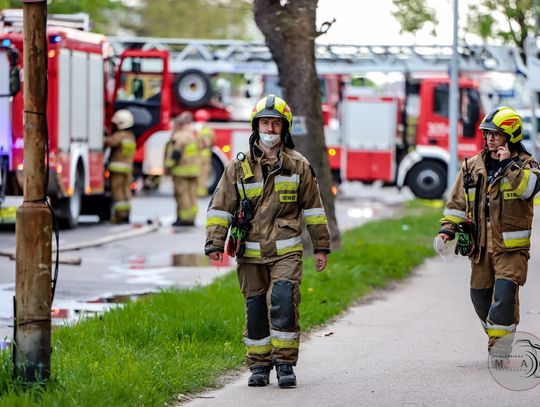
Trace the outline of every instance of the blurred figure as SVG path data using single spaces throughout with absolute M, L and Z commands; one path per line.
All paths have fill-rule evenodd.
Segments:
M 14 96 L 20 91 L 21 87 L 20 68 L 18 67 L 19 59 L 19 53 L 14 49 L 10 49 L 8 53 L 8 57 L 10 66 L 9 79 L 10 77 L 10 86 L 9 88 L 10 92 L 10 96 Z
M 185 111 L 173 120 L 173 130 L 170 141 L 166 147 L 165 168 L 166 172 L 173 176 L 174 192 L 177 208 L 177 218 L 172 226 L 194 226 L 194 222 L 197 212 L 197 180 L 200 168 L 199 163 L 199 149 L 197 143 L 196 132 L 192 124 L 193 120 L 193 116 L 191 112 Z
M 196 123 L 195 127 L 197 131 L 197 142 L 200 152 L 200 171 L 197 180 L 197 197 L 204 197 L 208 195 L 208 181 L 211 171 L 211 166 L 212 148 L 214 144 L 215 135 L 213 130 L 206 125 L 210 118 L 210 114 L 205 109 L 200 109 L 195 112 L 194 116 Z
M 130 184 L 133 167 L 133 158 L 136 148 L 136 143 L 133 131 L 131 130 L 134 124 L 134 116 L 129 110 L 121 109 L 113 113 L 112 122 L 115 128 L 113 134 L 104 138 L 104 145 L 111 148 L 108 169 L 110 173 L 112 202 L 112 212 L 111 223 L 129 223 L 129 218 L 131 206 L 131 195 Z

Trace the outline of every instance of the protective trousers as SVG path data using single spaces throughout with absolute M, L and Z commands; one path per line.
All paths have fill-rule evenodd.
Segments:
M 488 347 L 489 351 L 499 338 L 510 333 L 514 332 L 519 321 L 519 286 L 524 285 L 526 280 L 529 254 L 528 250 L 522 250 L 494 253 L 488 251 L 482 248 L 479 264 L 472 263 L 470 290 L 471 300 L 485 330 L 489 338 Z
M 295 254 L 268 264 L 239 263 L 237 273 L 241 289 L 245 299 L 246 321 L 246 327 L 244 331 L 244 341 L 247 349 L 246 358 L 248 368 L 255 365 L 262 366 L 269 366 L 273 363 L 278 364 L 286 363 L 295 365 L 298 358 L 300 337 L 299 308 L 301 299 L 300 286 L 302 275 L 302 258 L 300 254 Z
M 197 177 L 173 176 L 174 190 L 174 194 L 177 206 L 177 216 L 178 220 L 188 223 L 193 223 L 197 213 L 198 208 L 197 203 Z
M 112 209 L 112 215 L 111 222 L 117 222 L 128 221 L 130 213 L 131 205 L 130 201 L 131 199 L 131 194 L 130 183 L 131 173 L 119 172 L 115 172 L 111 171 L 110 175 L 111 187 Z
M 207 185 L 211 170 L 211 153 L 210 149 L 206 149 L 201 151 L 200 162 L 200 170 L 199 175 L 197 181 L 197 193 L 199 197 L 204 197 L 208 195 L 208 187 Z

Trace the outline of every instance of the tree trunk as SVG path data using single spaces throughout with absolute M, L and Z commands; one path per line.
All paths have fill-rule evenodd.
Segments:
M 294 116 L 304 116 L 308 134 L 292 137 L 298 151 L 305 155 L 313 167 L 318 177 L 323 202 L 326 210 L 331 237 L 332 248 L 338 248 L 340 244 L 340 238 L 335 215 L 334 196 L 331 191 L 332 180 L 324 137 L 323 119 L 321 107 L 320 85 L 315 65 L 314 41 L 317 36 L 316 23 L 316 12 L 318 0 L 288 0 L 282 6 L 280 0 L 254 0 L 253 8 L 256 24 L 265 36 L 266 43 L 270 50 L 279 72 L 280 84 L 284 92 L 284 98 L 290 106 Z

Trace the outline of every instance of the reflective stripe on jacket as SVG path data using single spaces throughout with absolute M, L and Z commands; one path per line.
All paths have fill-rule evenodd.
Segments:
M 255 147 L 256 155 L 254 161 L 245 153 L 254 175 L 244 180 L 244 174 L 240 161 L 236 158 L 228 164 L 212 198 L 207 213 L 207 240 L 206 251 L 223 250 L 228 230 L 241 199 L 245 196 L 250 199 L 254 207 L 254 217 L 247 235 L 245 255 L 237 261 L 260 263 L 270 262 L 294 253 L 303 252 L 302 234 L 302 218 L 307 228 L 315 250 L 328 250 L 330 245 L 330 237 L 324 208 L 320 196 L 318 184 L 313 171 L 305 158 L 294 150 L 286 148 L 278 152 L 278 162 L 268 172 L 267 179 L 263 180 L 263 166 L 269 165 L 269 161 L 264 157 L 259 149 Z
M 524 151 L 514 155 L 509 163 L 499 171 L 492 181 L 488 182 L 485 161 L 485 151 L 467 160 L 467 165 L 474 182 L 474 187 L 469 189 L 467 195 L 464 187 L 463 176 L 465 172 L 465 164 L 458 176 L 445 208 L 443 217 L 440 221 L 442 227 L 457 232 L 457 224 L 465 220 L 469 211 L 476 224 L 479 236 L 478 243 L 480 247 L 486 247 L 487 243 L 486 222 L 486 198 L 489 194 L 490 216 L 490 222 L 493 234 L 493 251 L 497 252 L 530 248 L 530 241 L 533 216 L 534 196 L 540 189 L 540 173 L 537 162 Z M 475 259 L 479 258 L 480 250 Z
M 195 132 L 191 126 L 185 126 L 174 132 L 171 137 L 171 146 L 168 157 L 165 157 L 165 165 L 170 168 L 170 172 L 173 176 L 194 177 L 198 177 L 200 170 L 200 152 L 197 143 Z M 180 152 L 180 158 L 175 160 L 173 157 L 174 151 Z
M 115 172 L 128 173 L 132 173 L 132 163 L 136 148 L 135 138 L 133 132 L 129 130 L 121 130 L 115 132 L 110 136 L 106 137 L 104 140 L 104 145 L 111 148 L 111 150 L 108 167 L 109 171 Z

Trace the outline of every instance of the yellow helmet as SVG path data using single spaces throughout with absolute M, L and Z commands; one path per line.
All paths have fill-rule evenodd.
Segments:
M 258 119 L 262 117 L 275 117 L 280 118 L 286 121 L 289 132 L 292 130 L 292 111 L 284 100 L 272 94 L 271 94 L 258 101 L 252 111 L 251 118 L 251 125 L 253 130 L 257 130 Z
M 522 117 L 511 108 L 503 106 L 489 113 L 483 120 L 479 127 L 482 130 L 488 130 L 499 131 L 505 134 L 508 138 L 508 142 L 513 143 L 517 143 L 521 141 L 523 136 L 522 133 Z

